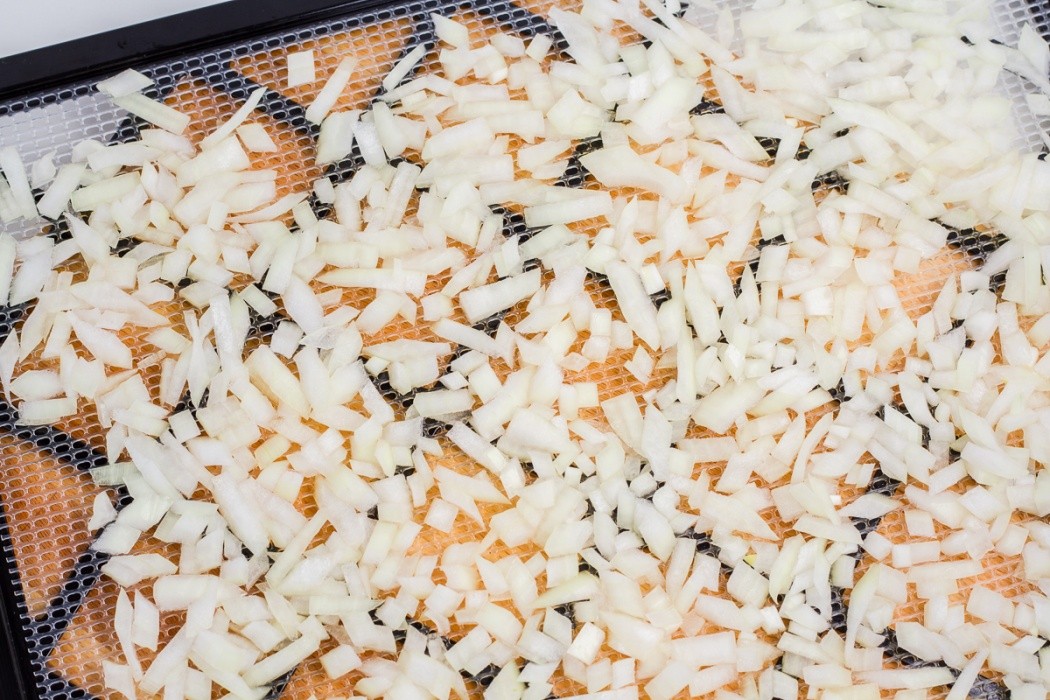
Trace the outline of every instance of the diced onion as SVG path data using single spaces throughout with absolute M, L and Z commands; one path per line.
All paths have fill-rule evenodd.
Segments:
M 288 88 L 294 88 L 316 81 L 315 55 L 313 49 L 306 50 L 288 53 L 286 59 L 287 78 L 286 83 Z
M 190 124 L 190 117 L 173 108 L 158 102 L 138 93 L 133 93 L 113 98 L 115 104 L 130 113 L 160 128 L 175 134 L 182 134 Z
M 306 118 L 313 123 L 320 124 L 328 114 L 346 87 L 357 64 L 355 60 L 350 58 L 344 58 L 333 72 L 313 102 L 306 110 Z

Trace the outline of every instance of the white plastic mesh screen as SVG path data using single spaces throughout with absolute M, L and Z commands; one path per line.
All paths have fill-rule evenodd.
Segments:
M 104 558 L 92 553 L 86 523 L 96 490 L 85 469 L 105 463 L 103 434 L 92 409 L 51 429 L 16 427 L 13 407 L 0 401 L 0 500 L 8 527 L 2 543 L 7 575 L 18 579 L 22 591 L 18 614 L 29 651 L 36 686 L 43 698 L 103 697 L 101 661 L 119 654 L 111 627 L 117 586 L 97 576 Z M 279 169 L 281 193 L 305 189 L 324 172 L 312 163 L 316 133 L 303 121 L 302 112 L 322 83 L 285 90 L 284 56 L 290 49 L 315 48 L 320 77 L 330 73 L 343 55 L 354 54 L 361 61 L 352 83 L 339 102 L 341 109 L 368 105 L 389 67 L 416 42 L 433 43 L 425 18 L 431 11 L 454 15 L 477 32 L 499 30 L 527 34 L 544 29 L 545 0 L 478 4 L 474 10 L 455 3 L 428 0 L 397 5 L 143 67 L 157 81 L 154 94 L 193 116 L 192 134 L 200 138 L 232 111 L 256 84 L 271 88 L 255 118 L 273 132 L 281 150 L 253 165 Z M 60 90 L 0 104 L 0 144 L 14 144 L 28 163 L 54 150 L 57 162 L 68 162 L 72 146 L 86 138 L 105 143 L 136 136 L 138 125 L 83 83 Z M 954 249 L 928 262 L 919 274 L 900 280 L 900 294 L 916 317 L 928 309 L 946 274 L 974 264 L 993 242 L 972 233 L 958 236 Z M 287 698 L 350 694 L 354 678 L 328 684 L 315 659 L 296 671 L 280 691 Z M 648 386 L 642 386 L 623 368 L 628 352 L 577 379 L 597 382 L 602 399 L 630 390 L 640 392 L 662 382 L 659 369 Z M 1047 34 L 1047 12 L 1017 0 L 996 3 L 995 28 L 1005 43 L 1015 42 L 1021 22 L 1033 22 Z M 990 554 L 981 582 L 1010 596 L 1025 589 L 1017 560 Z M 1021 79 L 1009 78 L 1002 86 L 1015 100 L 1015 117 L 1028 147 L 1041 149 L 1040 125 L 1023 100 Z M 460 524 L 450 533 L 426 531 L 417 546 L 420 554 L 439 554 L 451 543 L 479 538 L 484 527 Z M 426 331 L 401 320 L 377 333 L 370 341 L 420 336 Z M 867 524 L 895 542 L 908 538 L 901 517 Z M 689 15 L 712 32 L 719 9 L 698 4 L 688 9 Z M 614 307 L 612 293 L 598 278 L 588 281 L 588 290 L 599 305 Z M 9 308 L 0 312 L 0 332 L 6 333 L 21 322 L 25 309 Z M 985 697 L 998 697 L 1004 692 L 994 679 L 985 679 L 976 689 Z M 450 450 L 444 465 L 472 473 L 468 459 Z M 160 370 L 146 361 L 142 368 L 150 390 L 156 391 Z M 39 234 L 39 227 L 15 222 L 4 229 L 18 235 Z M 124 338 L 141 358 L 150 356 L 143 336 Z M 272 333 L 279 319 L 257 319 L 256 338 Z M 393 403 L 404 405 L 411 397 L 399 397 L 380 376 L 376 382 Z M 582 691 L 568 679 L 557 681 L 554 692 L 565 695 Z M 491 668 L 474 674 L 471 689 L 479 691 L 493 672 Z M 185 302 L 177 299 L 167 311 L 177 328 Z M 895 484 L 878 477 L 870 488 L 896 494 Z M 346 292 L 335 303 L 365 304 L 369 299 Z M 923 614 L 918 605 L 904 608 L 899 619 L 915 619 Z M 335 177 L 345 176 L 355 165 L 351 160 L 328 172 Z M 508 214 L 508 233 L 526 233 L 521 222 Z M 580 173 L 568 177 L 568 185 L 588 186 Z M 24 367 L 45 366 L 50 360 L 33 356 Z M 889 647 L 887 653 L 908 664 L 915 661 Z M 734 0 L 726 5 L 737 16 L 745 3 Z M 842 621 L 841 605 L 835 619 Z

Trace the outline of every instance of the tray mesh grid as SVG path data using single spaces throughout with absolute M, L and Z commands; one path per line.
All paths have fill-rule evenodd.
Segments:
M 93 407 L 53 428 L 17 427 L 13 407 L 0 402 L 0 499 L 7 526 L 1 537 L 6 575 L 20 581 L 19 620 L 28 645 L 34 683 L 42 698 L 104 697 L 100 660 L 119 657 L 111 624 L 118 587 L 97 573 L 106 558 L 91 551 L 86 523 L 96 488 L 85 470 L 105 463 L 105 446 Z M 363 108 L 376 96 L 382 77 L 399 57 L 422 41 L 431 51 L 421 70 L 434 66 L 433 31 L 427 19 L 431 11 L 454 16 L 471 28 L 472 36 L 499 31 L 527 36 L 550 30 L 543 19 L 547 1 L 479 3 L 471 7 L 435 0 L 424 0 L 319 23 L 141 68 L 155 79 L 154 94 L 193 116 L 192 137 L 205 135 L 258 84 L 270 89 L 254 119 L 276 134 L 280 153 L 255 160 L 253 167 L 279 169 L 281 193 L 304 190 L 321 174 L 337 179 L 351 176 L 358 163 L 353 158 L 325 171 L 312 163 L 316 132 L 303 120 L 303 111 L 343 55 L 356 55 L 360 66 L 337 108 Z M 106 143 L 135 137 L 140 126 L 83 83 L 0 105 L 0 142 L 16 144 L 27 163 L 54 150 L 57 162 L 68 162 L 73 144 L 87 138 Z M 952 249 L 926 263 L 920 273 L 899 280 L 899 295 L 914 318 L 927 311 L 947 274 L 976 264 L 997 242 L 986 234 L 960 231 Z M 649 383 L 640 382 L 623 369 L 632 352 L 619 350 L 601 367 L 587 369 L 573 379 L 598 383 L 602 399 L 628 391 L 642 392 L 661 385 L 669 375 L 658 369 Z M 352 694 L 353 676 L 329 683 L 315 658 L 276 686 L 272 695 L 293 698 Z M 1049 10 L 1012 0 L 996 4 L 995 24 L 1006 42 L 1014 40 L 1021 21 L 1032 21 L 1047 35 Z M 426 528 L 413 550 L 419 555 L 441 556 L 451 543 L 476 541 L 485 529 L 461 517 L 449 534 Z M 979 582 L 1011 596 L 1027 591 L 1014 558 L 989 555 Z M 320 81 L 296 90 L 285 90 L 284 57 L 288 51 L 313 47 Z M 139 358 L 148 389 L 156 395 L 159 379 L 158 365 L 148 359 L 152 351 L 142 333 L 124 338 Z M 419 324 L 397 319 L 366 340 L 366 344 L 402 337 L 425 338 L 427 330 Z M 865 531 L 875 529 L 894 542 L 909 539 L 900 517 L 859 524 Z M 1037 146 L 1040 125 L 1020 102 L 1014 112 L 1026 145 Z M 587 281 L 587 290 L 596 305 L 616 310 L 612 293 L 598 276 Z M 30 308 L 9 308 L 0 312 L 0 332 L 19 327 Z M 468 474 L 477 468 L 452 447 L 440 464 Z M 383 376 L 374 378 L 380 390 L 402 412 L 412 396 L 398 396 Z M 1005 696 L 1005 689 L 992 675 L 975 689 L 985 698 Z M 556 696 L 583 692 L 579 684 L 556 674 L 552 679 Z M 424 618 L 417 625 L 441 644 L 461 635 L 455 624 L 441 637 Z M 272 333 L 280 319 L 256 319 L 256 343 Z M 697 4 L 686 11 L 710 29 L 716 14 Z M 342 292 L 338 301 L 361 308 L 372 299 L 368 294 Z M 507 211 L 507 235 L 528 235 L 521 218 Z M 477 692 L 493 677 L 494 667 L 473 673 L 470 687 Z M 916 600 L 898 610 L 898 620 L 921 618 L 922 608 Z M 869 488 L 900 495 L 893 481 L 878 475 Z M 578 169 L 570 169 L 563 181 L 572 187 L 591 186 Z M 166 310 L 178 330 L 186 303 L 177 299 Z M 886 654 L 904 664 L 916 662 L 890 643 Z M 54 366 L 54 360 L 33 355 L 24 368 Z M 1012 96 L 1022 94 L 1020 81 L 1007 78 L 1003 87 Z M 165 551 L 166 544 L 140 544 L 136 552 Z M 38 230 L 10 225 L 6 229 L 17 235 L 32 235 Z M 710 541 L 698 535 L 698 548 L 717 553 Z M 172 614 L 162 627 L 169 635 L 180 617 Z M 128 501 L 126 494 L 110 491 L 119 508 Z M 517 553 L 525 560 L 538 550 L 523 546 Z M 839 595 L 834 619 L 845 623 Z M 814 183 L 818 193 L 833 187 L 834 182 Z M 583 417 L 599 423 L 599 413 L 584 410 Z M 716 479 L 723 465 L 704 465 Z M 734 0 L 728 6 L 737 15 L 745 3 Z M 427 428 L 440 439 L 444 426 L 432 425 Z M 431 280 L 428 291 L 439 289 L 446 280 Z M 516 307 L 509 317 L 522 318 L 524 310 Z M 420 521 L 427 514 L 425 505 L 415 514 Z M 862 555 L 858 570 L 871 563 Z M 484 510 L 486 520 L 499 509 Z M 857 494 L 844 491 L 845 501 Z

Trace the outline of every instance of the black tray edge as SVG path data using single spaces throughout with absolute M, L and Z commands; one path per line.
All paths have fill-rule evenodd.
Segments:
M 230 42 L 316 20 L 373 9 L 394 3 L 381 0 L 231 0 L 226 2 L 6 57 L 0 59 L 0 101 L 24 96 L 147 62 L 153 62 L 184 52 Z
M 38 697 L 33 680 L 33 667 L 28 646 L 18 619 L 23 599 L 21 580 L 17 575 L 9 577 L 0 571 L 0 696 L 7 697 L 32 698 Z M 15 556 L 6 515 L 0 503 L 0 558 L 13 561 Z

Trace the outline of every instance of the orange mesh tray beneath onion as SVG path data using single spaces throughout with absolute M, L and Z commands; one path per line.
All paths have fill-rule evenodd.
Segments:
M 0 543 L 5 565 L 0 573 L 9 631 L 30 691 L 41 698 L 108 697 L 102 682 L 101 661 L 120 655 L 111 626 L 116 586 L 98 577 L 106 557 L 90 550 L 87 526 L 91 499 L 99 489 L 92 484 L 86 470 L 106 463 L 103 438 L 92 409 L 53 428 L 16 426 L 14 408 L 0 399 Z M 327 175 L 337 182 L 350 178 L 363 161 L 357 153 L 325 169 L 312 162 L 318 129 L 305 120 L 304 109 L 322 83 L 284 91 L 284 57 L 289 50 L 312 47 L 318 57 L 318 77 L 323 80 L 344 54 L 357 54 L 363 67 L 344 96 L 345 108 L 366 106 L 378 92 L 383 75 L 398 58 L 422 43 L 432 51 L 417 71 L 433 65 L 434 30 L 428 18 L 431 11 L 454 15 L 476 34 L 501 30 L 525 36 L 552 31 L 542 14 L 552 3 L 541 0 L 478 2 L 465 5 L 427 0 L 344 16 L 139 68 L 155 80 L 152 97 L 166 100 L 194 118 L 191 129 L 196 139 L 206 133 L 260 85 L 268 90 L 252 120 L 265 123 L 280 148 L 252 165 L 278 170 L 279 194 L 308 190 L 313 179 Z M 899 295 L 914 315 L 925 312 L 947 275 L 976 264 L 1000 242 L 983 231 L 951 231 L 949 251 L 925 264 L 921 274 L 902 280 Z M 143 124 L 115 113 L 101 115 L 92 103 L 64 115 L 63 127 L 43 131 L 68 143 L 89 137 L 116 142 L 135 138 Z M 331 683 L 314 658 L 274 684 L 270 697 L 307 698 L 312 694 L 351 693 L 354 675 Z M 647 389 L 623 368 L 630 353 L 572 377 L 577 381 L 595 381 L 603 400 L 627 390 L 639 392 Z M 428 532 L 417 543 L 418 554 L 437 554 L 448 544 L 481 538 L 484 527 L 461 520 L 450 533 Z M 863 534 L 876 530 L 896 543 L 909 538 L 900 518 L 853 523 Z M 571 187 L 591 187 L 578 158 L 599 143 L 579 143 L 560 182 Z M 1019 585 L 1011 567 L 999 567 L 978 582 L 1009 594 Z M 612 292 L 602 276 L 593 274 L 586 287 L 597 305 L 616 311 Z M 972 694 L 990 699 L 1008 695 L 998 677 L 980 676 Z M 519 211 L 496 209 L 505 219 L 504 236 L 531 236 Z M 382 340 L 421 337 L 423 329 L 404 321 L 381 330 Z M 383 374 L 374 378 L 377 388 L 401 412 L 411 404 L 412 396 L 398 395 Z M 463 632 L 454 627 L 442 637 L 424 620 L 409 620 L 411 628 L 448 646 Z M 0 337 L 18 327 L 28 310 L 23 306 L 0 310 Z M 75 102 L 90 92 L 91 81 L 47 95 L 45 102 Z M 252 317 L 255 343 L 268 338 L 282 317 L 280 309 L 273 318 Z M 471 692 L 478 695 L 499 670 L 493 666 L 465 675 Z M 898 483 L 882 474 L 876 466 L 869 489 L 899 498 Z M 885 654 L 898 665 L 927 665 L 896 646 L 890 633 Z M 450 448 L 440 465 L 470 474 L 475 468 L 465 456 Z M 555 696 L 586 692 L 576 682 L 556 674 L 552 679 Z M 834 591 L 832 627 L 844 629 L 846 593 Z M 828 175 L 812 183 L 819 195 L 843 186 L 841 179 Z M 717 548 L 704 533 L 688 533 L 695 537 L 698 550 L 717 556 Z M 0 115 L 35 106 L 23 100 L 0 103 Z M 144 336 L 124 338 L 139 355 L 150 352 Z M 716 94 L 710 93 L 696 112 L 721 111 Z M 441 438 L 448 426 L 429 420 L 424 427 L 429 436 Z M 156 392 L 159 372 L 143 372 L 149 390 Z M 922 609 L 903 605 L 899 619 L 913 619 Z M 502 316 L 477 324 L 487 332 L 495 332 Z M 329 207 L 310 199 L 318 217 L 331 216 Z M 69 234 L 60 223 L 45 232 L 59 239 Z M 110 490 L 119 508 L 129 502 L 125 492 Z M 182 309 L 177 299 L 168 310 L 177 325 Z M 835 402 L 846 399 L 842 386 L 832 389 Z M 782 242 L 755 240 L 755 249 Z M 584 412 L 584 418 L 600 420 L 598 411 Z M 122 253 L 130 252 L 135 243 L 124 241 Z M 653 296 L 657 305 L 667 298 L 666 293 Z M 482 516 L 488 518 L 499 509 L 488 508 Z M 775 140 L 762 144 L 775 153 Z M 572 605 L 561 611 L 572 619 Z M 520 318 L 521 307 L 507 313 Z M 868 565 L 862 552 L 858 568 Z M 709 465 L 714 477 L 722 468 Z

